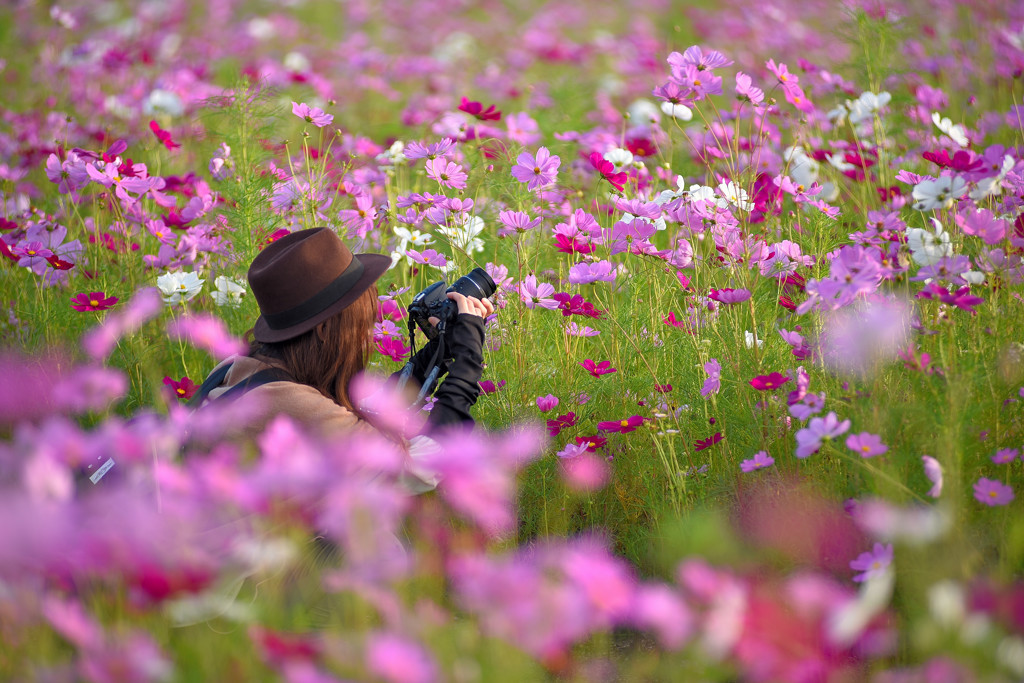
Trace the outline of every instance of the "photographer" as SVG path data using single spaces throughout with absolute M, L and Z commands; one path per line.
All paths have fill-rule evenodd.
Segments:
M 376 280 L 390 267 L 390 258 L 376 254 L 353 254 L 334 232 L 324 227 L 294 232 L 268 245 L 252 262 L 247 278 L 262 313 L 251 332 L 252 341 L 248 355 L 233 357 L 217 366 L 196 394 L 194 405 L 250 392 L 262 398 L 263 413 L 245 428 L 250 435 L 257 436 L 276 415 L 285 414 L 322 435 L 334 435 L 355 429 L 369 428 L 348 394 L 351 379 L 366 368 L 373 345 L 373 328 L 377 312 Z M 495 311 L 491 301 L 451 292 L 446 295 L 457 307 L 444 332 L 415 354 L 404 374 L 422 384 L 434 363 L 448 376 L 437 390 L 427 429 L 453 425 L 473 425 L 470 409 L 478 397 L 483 358 L 484 318 Z M 437 353 L 439 344 L 445 353 Z

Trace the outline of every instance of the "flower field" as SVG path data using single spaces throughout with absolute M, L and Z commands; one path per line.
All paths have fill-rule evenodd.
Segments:
M 722 0 L 718 3 L 410 0 L 12 1 L 0 8 L 0 560 L 0 679 L 18 681 L 379 681 L 390 683 L 525 681 L 1016 681 L 1024 678 L 1024 5 L 1015 2 Z M 330 226 L 356 251 L 389 254 L 394 264 L 380 281 L 374 359 L 350 390 L 385 436 L 326 441 L 281 417 L 253 442 L 241 435 L 257 407 L 249 396 L 196 411 L 186 403 L 216 363 L 248 348 L 245 337 L 259 314 L 244 275 L 256 253 L 291 230 Z M 473 433 L 447 433 L 415 463 L 441 478 L 436 490 L 411 496 L 402 480 L 410 455 L 397 444 L 416 433 L 427 415 L 382 384 L 412 353 L 406 307 L 419 290 L 482 266 L 497 283 Z

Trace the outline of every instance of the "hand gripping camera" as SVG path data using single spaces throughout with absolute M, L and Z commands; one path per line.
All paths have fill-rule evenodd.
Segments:
M 417 402 L 421 401 L 431 390 L 440 372 L 440 363 L 446 359 L 445 345 L 446 346 L 445 334 L 458 315 L 458 305 L 447 297 L 448 292 L 455 292 L 480 299 L 491 297 L 496 291 L 497 287 L 491 276 L 483 269 L 478 267 L 461 277 L 450 287 L 445 287 L 446 281 L 436 282 L 423 290 L 414 297 L 408 308 L 410 344 L 415 355 L 414 325 L 418 326 L 429 340 L 439 339 L 439 343 L 430 363 L 431 369 L 420 391 Z M 411 359 L 403 369 L 399 381 L 399 388 L 404 386 L 413 372 L 413 365 Z M 430 318 L 436 318 L 438 322 L 436 327 L 430 322 Z

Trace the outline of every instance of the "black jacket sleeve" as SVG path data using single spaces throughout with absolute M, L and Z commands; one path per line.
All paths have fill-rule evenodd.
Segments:
M 473 420 L 470 411 L 480 393 L 479 381 L 483 371 L 484 320 L 480 316 L 459 313 L 446 340 L 450 359 L 447 376 L 434 394 L 436 400 L 428 418 L 428 429 L 457 424 L 472 424 Z

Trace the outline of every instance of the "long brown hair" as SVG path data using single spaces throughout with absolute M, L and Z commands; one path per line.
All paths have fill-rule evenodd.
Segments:
M 353 376 L 366 368 L 373 343 L 372 333 L 378 307 L 377 286 L 368 289 L 353 303 L 302 335 L 285 341 L 272 343 L 251 342 L 249 355 L 270 357 L 281 363 L 297 382 L 311 386 L 336 403 L 359 414 L 349 397 L 348 388 Z

